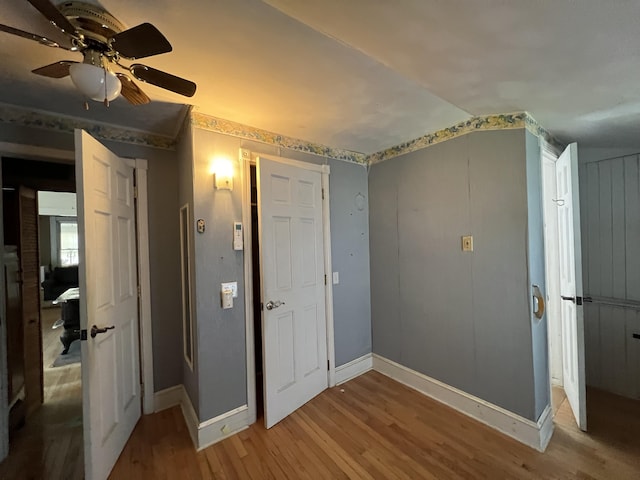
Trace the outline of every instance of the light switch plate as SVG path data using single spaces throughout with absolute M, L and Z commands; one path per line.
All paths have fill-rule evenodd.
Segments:
M 473 236 L 469 235 L 467 236 L 463 236 L 462 239 L 462 251 L 473 251 Z
M 332 283 L 335 284 L 339 284 L 339 272 L 333 272 L 332 279 Z
M 226 289 L 228 289 L 232 291 L 232 295 L 235 299 L 238 295 L 237 288 L 237 282 L 229 282 L 225 283 L 221 283 L 221 291 L 223 291 Z

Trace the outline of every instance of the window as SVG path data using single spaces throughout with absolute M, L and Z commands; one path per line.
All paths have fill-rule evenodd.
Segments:
M 67 266 L 78 265 L 78 235 L 77 222 L 68 220 L 58 220 L 58 250 L 59 266 Z

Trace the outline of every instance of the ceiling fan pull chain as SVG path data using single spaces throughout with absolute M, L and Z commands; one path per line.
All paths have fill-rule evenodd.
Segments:
M 109 102 L 107 92 L 107 74 L 106 67 L 103 67 L 104 77 L 104 91 L 105 95 L 104 102 L 105 107 L 109 108 Z

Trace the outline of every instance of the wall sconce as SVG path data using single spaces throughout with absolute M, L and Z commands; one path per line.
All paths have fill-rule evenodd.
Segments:
M 211 170 L 214 176 L 214 188 L 220 190 L 233 190 L 233 176 L 234 170 L 232 162 L 228 158 L 220 157 L 213 160 Z

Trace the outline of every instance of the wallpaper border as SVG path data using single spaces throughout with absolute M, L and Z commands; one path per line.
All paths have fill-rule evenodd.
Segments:
M 366 159 L 368 165 L 375 164 L 449 140 L 477 131 L 503 130 L 510 129 L 526 129 L 535 135 L 546 140 L 550 144 L 558 147 L 562 145 L 527 112 L 515 112 L 517 113 L 497 114 L 475 116 L 454 125 L 400 144 L 370 155 Z
M 83 129 L 98 139 L 158 148 L 163 149 L 175 149 L 176 139 L 169 137 L 113 125 L 42 111 L 28 109 L 0 103 L 0 122 L 10 124 L 72 134 L 76 128 Z
M 353 151 L 331 147 L 279 134 L 228 120 L 215 117 L 198 112 L 191 112 L 191 122 L 192 126 L 204 130 L 210 131 L 277 146 L 293 150 L 317 155 L 334 159 L 365 165 L 367 156 L 365 154 Z
M 369 155 L 353 151 L 331 147 L 283 135 L 197 112 L 189 111 L 185 117 L 193 127 L 307 153 L 363 165 L 371 165 L 384 161 L 477 131 L 484 131 L 523 128 L 561 149 L 562 145 L 527 112 L 521 112 L 475 116 L 449 127 L 436 131 Z M 0 122 L 5 123 L 72 134 L 75 128 L 82 128 L 98 139 L 171 150 L 175 148 L 178 139 L 170 137 L 118 126 L 91 121 L 43 111 L 33 110 L 6 104 L 0 104 Z

